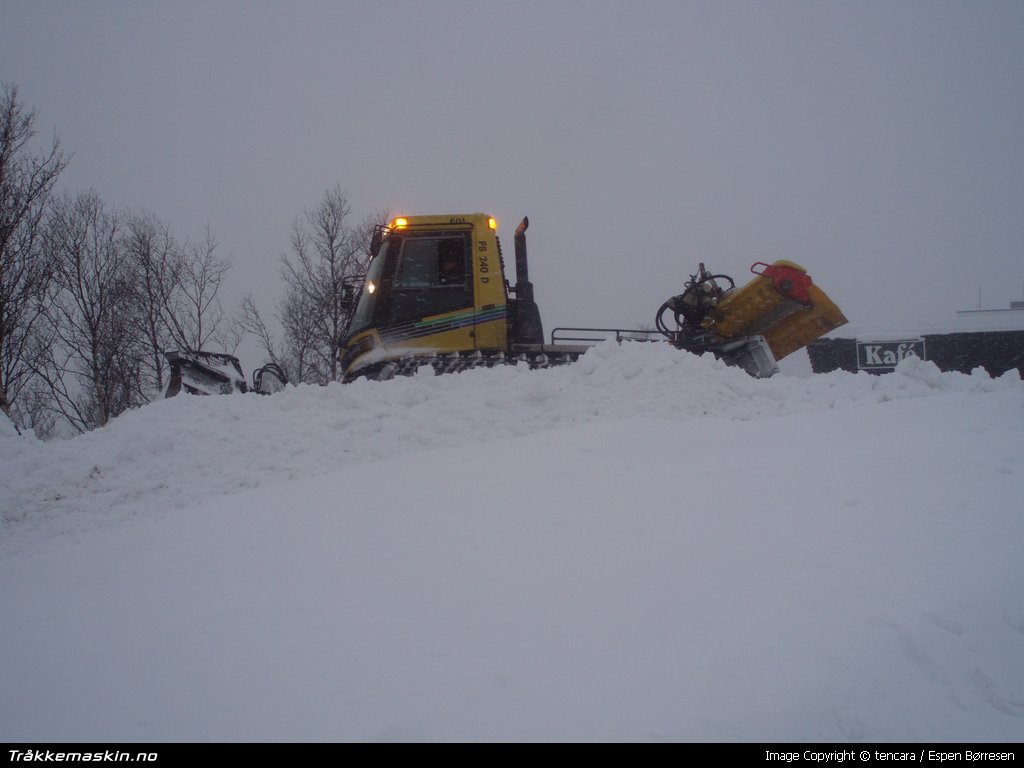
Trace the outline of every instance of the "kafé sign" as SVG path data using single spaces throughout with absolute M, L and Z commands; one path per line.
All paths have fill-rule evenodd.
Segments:
M 910 340 L 886 341 L 873 341 L 857 342 L 857 368 L 863 370 L 891 370 L 902 360 L 910 356 L 915 356 L 922 360 L 927 360 L 924 338 Z

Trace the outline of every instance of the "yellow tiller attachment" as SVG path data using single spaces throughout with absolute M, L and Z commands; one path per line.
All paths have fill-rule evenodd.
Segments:
M 803 267 L 787 260 L 779 260 L 770 265 L 758 261 L 750 269 L 757 276 L 743 287 L 730 291 L 708 314 L 702 325 L 723 339 L 759 335 L 763 335 L 777 361 L 848 321 L 842 313 L 821 289 L 814 285 Z

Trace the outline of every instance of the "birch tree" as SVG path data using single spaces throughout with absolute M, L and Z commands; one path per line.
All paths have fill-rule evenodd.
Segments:
M 32 379 L 34 363 L 30 356 L 39 346 L 32 341 L 46 306 L 44 301 L 52 275 L 52 267 L 41 245 L 42 221 L 54 185 L 69 159 L 61 152 L 58 139 L 54 137 L 46 149 L 34 154 L 29 145 L 35 135 L 36 111 L 27 108 L 20 102 L 16 85 L 4 85 L 0 98 L 0 409 L 11 416 L 20 394 Z

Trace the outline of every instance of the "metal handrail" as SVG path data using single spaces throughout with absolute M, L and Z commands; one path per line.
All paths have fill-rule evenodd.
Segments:
M 559 327 L 551 330 L 551 344 L 570 342 L 590 342 L 595 343 L 612 338 L 612 333 L 617 343 L 625 340 L 638 341 L 658 341 L 663 336 L 658 330 L 637 329 L 603 328 L 571 327 Z M 568 333 L 583 333 L 589 335 L 583 336 L 564 335 Z M 595 339 L 593 334 L 603 334 Z

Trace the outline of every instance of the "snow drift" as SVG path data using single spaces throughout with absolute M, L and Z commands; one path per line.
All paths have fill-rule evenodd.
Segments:
M 170 399 L 124 415 L 105 429 L 68 441 L 41 443 L 0 428 L 4 642 L 0 644 L 0 735 L 6 740 L 615 740 L 1016 741 L 1024 722 L 1024 573 L 1020 566 L 1024 386 L 1017 376 L 949 375 L 913 358 L 888 377 L 844 374 L 762 380 L 662 345 L 608 343 L 569 366 L 540 372 L 511 368 L 321 388 L 296 387 L 279 394 Z

